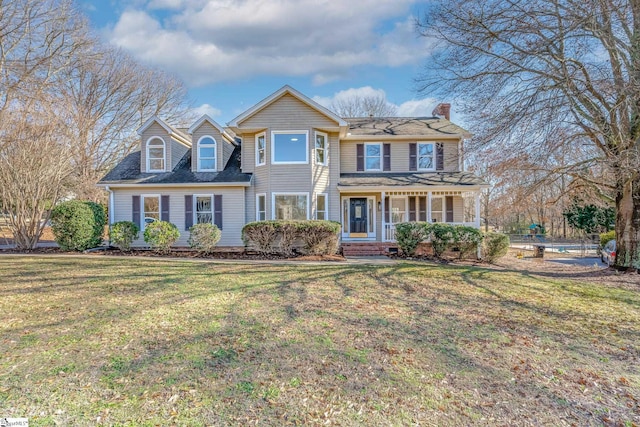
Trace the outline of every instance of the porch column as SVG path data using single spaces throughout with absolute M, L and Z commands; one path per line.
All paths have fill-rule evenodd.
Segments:
M 480 190 L 478 190 L 475 195 L 475 222 L 476 228 L 480 229 L 481 225 L 480 216 L 481 212 L 480 205 Z
M 387 225 L 385 221 L 385 217 L 386 205 L 385 201 L 386 197 L 386 192 L 382 190 L 381 195 L 381 210 L 378 215 L 381 215 L 381 235 L 382 233 L 381 239 L 382 241 L 386 241 L 388 240 L 387 233 Z
M 431 223 L 432 221 L 431 215 L 432 193 L 430 190 L 427 195 L 427 203 L 426 222 Z

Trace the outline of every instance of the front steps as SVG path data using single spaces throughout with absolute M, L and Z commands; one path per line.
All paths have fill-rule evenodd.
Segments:
M 390 252 L 397 252 L 397 244 L 390 242 L 342 242 L 341 246 L 342 250 L 343 256 L 347 257 L 376 256 L 386 255 Z

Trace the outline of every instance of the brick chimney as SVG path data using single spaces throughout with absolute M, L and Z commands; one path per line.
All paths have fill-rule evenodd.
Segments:
M 444 116 L 445 120 L 450 120 L 450 114 L 451 104 L 449 103 L 439 103 L 435 108 L 432 113 L 435 116 Z

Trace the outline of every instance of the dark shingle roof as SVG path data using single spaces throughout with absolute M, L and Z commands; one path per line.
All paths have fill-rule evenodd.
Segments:
M 141 151 L 136 151 L 126 157 L 98 182 L 98 184 L 176 184 L 203 183 L 247 183 L 251 181 L 252 174 L 242 173 L 240 169 L 240 147 L 236 147 L 224 169 L 219 172 L 192 172 L 191 167 L 191 149 L 187 152 L 176 166 L 173 171 L 161 173 L 140 173 Z
M 414 172 L 410 173 L 345 173 L 340 175 L 340 180 L 338 185 L 342 187 L 377 187 L 394 186 L 411 187 L 434 186 L 481 186 L 488 185 L 482 179 L 469 172 L 423 172 L 419 173 Z
M 433 117 L 369 117 L 367 118 L 348 118 L 344 119 L 349 123 L 348 133 L 353 136 L 382 136 L 386 135 L 395 136 L 409 135 L 418 136 L 448 136 L 469 135 L 469 132 L 462 128 L 443 118 Z

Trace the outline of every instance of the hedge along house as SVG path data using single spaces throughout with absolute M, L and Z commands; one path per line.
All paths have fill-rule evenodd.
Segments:
M 356 246 L 368 247 L 372 255 L 394 245 L 396 223 L 407 221 L 427 221 L 480 226 L 479 201 L 480 191 L 487 186 L 481 179 L 465 171 L 462 156 L 464 140 L 471 134 L 449 121 L 449 104 L 441 104 L 433 117 L 407 118 L 341 118 L 289 86 L 285 86 L 233 119 L 225 129 L 205 115 L 188 129 L 175 129 L 154 116 L 140 128 L 140 150 L 129 155 L 97 184 L 109 191 L 110 223 L 125 220 L 136 222 L 142 228 L 150 221 L 161 219 L 175 223 L 181 231 L 180 246 L 186 246 L 189 226 L 199 222 L 213 222 L 223 230 L 219 246 L 242 247 L 241 230 L 247 222 L 271 219 L 329 219 L 342 223 L 341 238 L 345 251 Z M 140 238 L 134 245 L 145 246 Z

